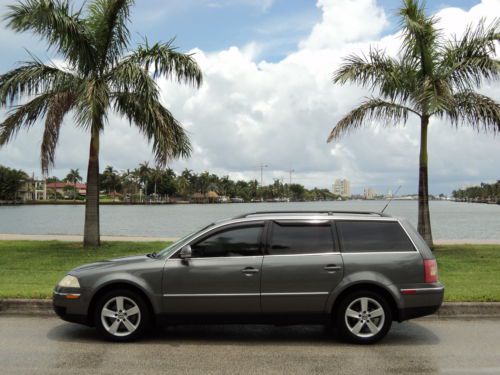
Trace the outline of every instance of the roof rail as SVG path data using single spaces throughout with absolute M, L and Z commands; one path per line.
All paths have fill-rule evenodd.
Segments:
M 382 217 L 389 217 L 389 215 L 384 213 L 379 212 L 367 211 L 358 211 L 336 210 L 283 210 L 281 211 L 260 211 L 248 213 L 235 217 L 235 219 L 241 218 L 245 218 L 250 216 L 259 215 L 282 214 L 320 214 L 331 215 L 342 214 L 365 215 L 374 215 Z

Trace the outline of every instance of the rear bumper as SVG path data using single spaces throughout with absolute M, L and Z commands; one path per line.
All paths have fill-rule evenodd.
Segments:
M 399 317 L 398 321 L 402 321 L 425 316 L 430 315 L 438 311 L 444 299 L 444 286 L 440 283 L 436 283 L 431 285 L 427 285 L 419 288 L 403 289 L 400 290 L 401 293 L 402 305 L 399 309 Z

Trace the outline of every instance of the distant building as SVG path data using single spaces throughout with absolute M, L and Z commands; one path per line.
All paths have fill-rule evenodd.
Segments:
M 35 179 L 33 175 L 33 177 L 23 181 L 20 187 L 17 192 L 22 201 L 28 201 L 47 200 L 47 190 L 46 181 L 44 180 Z
M 86 188 L 87 190 L 86 184 L 82 183 L 78 183 L 74 184 L 69 182 L 53 182 L 51 183 L 47 183 L 46 186 L 50 191 L 55 192 L 60 195 L 64 196 L 68 193 L 65 192 L 65 188 L 68 187 L 75 188 L 79 195 L 81 195 L 85 196 L 86 194 Z
M 350 181 L 346 179 L 336 179 L 333 185 L 333 193 L 342 197 L 349 198 L 351 197 L 351 188 Z
M 376 189 L 370 188 L 365 188 L 364 191 L 364 198 L 370 200 L 375 198 L 377 194 L 375 190 Z

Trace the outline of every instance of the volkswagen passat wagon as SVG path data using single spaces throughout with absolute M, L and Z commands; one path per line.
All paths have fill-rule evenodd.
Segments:
M 330 324 L 344 339 L 356 343 L 374 343 L 386 335 L 393 323 L 434 313 L 442 304 L 444 288 L 438 281 L 436 260 L 425 242 L 407 221 L 378 213 L 359 212 L 258 212 L 214 223 L 179 240 L 158 253 L 108 260 L 82 266 L 70 271 L 55 288 L 53 298 L 54 311 L 64 320 L 95 326 L 104 337 L 116 341 L 126 341 L 138 338 L 154 324 L 219 323 Z

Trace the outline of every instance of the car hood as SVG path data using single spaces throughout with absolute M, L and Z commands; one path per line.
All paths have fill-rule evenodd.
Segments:
M 111 259 L 83 265 L 73 269 L 69 274 L 78 274 L 98 269 L 113 268 L 126 265 L 132 264 L 136 264 L 151 261 L 156 259 L 151 258 L 146 255 L 140 255 L 136 256 L 131 256 Z

